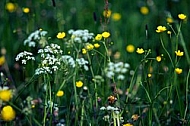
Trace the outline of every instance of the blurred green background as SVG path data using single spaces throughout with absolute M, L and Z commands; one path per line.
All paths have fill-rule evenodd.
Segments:
M 25 1 L 17 0 L 2 0 L 0 3 L 0 23 L 1 21 L 0 30 L 0 49 L 5 48 L 7 53 L 6 54 L 6 60 L 10 68 L 10 69 L 14 70 L 15 61 L 14 58 L 17 53 L 24 50 L 23 42 L 28 36 L 32 32 L 40 28 L 44 30 L 48 31 L 48 36 L 50 36 L 52 41 L 56 38 L 56 34 L 60 31 L 64 31 L 66 32 L 70 29 L 87 29 L 91 32 L 96 33 L 102 33 L 102 31 L 107 31 L 111 32 L 111 38 L 110 42 L 113 42 L 112 50 L 114 55 L 115 52 L 119 52 L 121 60 L 129 62 L 134 68 L 137 64 L 138 58 L 131 56 L 129 52 L 126 51 L 126 46 L 130 44 L 134 45 L 135 48 L 140 47 L 153 50 L 151 55 L 154 57 L 163 53 L 159 40 L 159 35 L 156 34 L 155 30 L 158 25 L 164 25 L 168 27 L 166 18 L 171 18 L 173 22 L 179 22 L 177 15 L 180 13 L 183 13 L 189 16 L 190 8 L 189 9 L 190 1 L 188 0 L 124 0 L 120 1 L 114 0 L 108 0 L 108 8 L 111 12 L 111 16 L 106 20 L 102 12 L 106 9 L 106 1 L 102 0 L 54 0 L 55 4 L 53 6 L 53 0 L 29 0 Z M 190 46 L 188 37 L 190 28 L 189 19 L 183 23 L 182 27 L 182 31 L 186 44 L 188 49 Z M 23 12 L 24 8 L 28 8 L 30 12 Z M 12 6 L 7 7 L 9 3 L 12 3 Z M 166 43 L 167 46 L 170 47 L 170 43 Z M 148 32 L 146 36 L 146 28 Z M 116 15 L 114 18 L 114 13 Z M 117 16 L 118 13 L 120 17 Z

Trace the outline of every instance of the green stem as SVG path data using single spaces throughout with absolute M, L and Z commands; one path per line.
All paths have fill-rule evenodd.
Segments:
M 82 104 L 81 117 L 80 126 L 83 126 L 84 114 L 84 101 L 83 99 Z
M 163 43 L 163 41 L 161 37 L 160 36 L 161 43 L 164 50 L 167 54 L 171 62 L 173 68 L 175 68 L 174 64 L 173 63 L 172 59 L 169 53 L 165 47 Z
M 189 87 L 188 83 L 189 84 L 188 80 L 189 82 L 190 73 L 190 69 L 189 69 L 186 81 L 186 87 L 185 98 L 186 100 L 185 105 L 186 105 L 183 119 L 185 119 L 187 114 L 188 108 L 188 85 Z

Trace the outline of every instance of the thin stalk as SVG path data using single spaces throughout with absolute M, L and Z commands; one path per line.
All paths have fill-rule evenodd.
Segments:
M 175 68 L 174 64 L 173 63 L 172 59 L 169 53 L 165 47 L 163 43 L 163 41 L 161 37 L 160 38 L 161 44 L 164 50 L 167 54 L 171 62 L 173 68 Z
M 188 83 L 189 84 L 190 70 L 190 68 L 187 75 L 186 83 L 186 87 L 185 98 L 186 100 L 185 105 L 186 105 L 183 119 L 185 119 L 187 114 L 188 108 L 188 85 L 189 87 Z
M 77 67 L 74 72 L 73 81 L 74 95 L 76 108 L 75 122 L 75 126 L 77 125 L 78 119 L 78 109 L 79 111 L 78 107 L 79 109 L 78 104 L 77 91 L 76 88 L 76 77 L 77 69 L 76 71 Z
M 81 117 L 80 126 L 83 126 L 84 114 L 84 101 L 83 99 L 82 104 Z

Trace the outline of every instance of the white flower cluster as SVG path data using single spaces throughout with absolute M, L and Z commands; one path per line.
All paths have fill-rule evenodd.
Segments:
M 87 65 L 88 64 L 88 60 L 87 62 L 84 58 L 78 58 L 80 59 L 76 59 L 76 63 L 80 66 L 78 67 L 83 67 L 87 72 L 89 69 Z
M 71 66 L 73 68 L 76 66 L 75 63 L 74 59 L 72 59 L 74 58 L 69 55 L 63 55 L 60 59 L 60 61 L 67 65 Z
M 110 106 L 104 107 L 104 106 L 99 109 L 102 110 L 105 111 L 103 110 L 112 111 L 119 111 L 119 108 Z
M 48 73 L 52 74 L 54 70 L 55 71 L 57 71 L 58 70 L 61 63 L 59 59 L 59 58 L 63 51 L 61 50 L 59 45 L 55 44 L 50 44 L 50 46 L 48 45 L 47 47 L 46 45 L 44 49 L 39 49 L 38 52 L 39 53 L 42 60 L 41 59 L 41 63 L 40 68 L 37 68 L 35 72 L 36 75 L 42 74 L 46 74 Z
M 105 70 L 106 76 L 111 79 L 114 79 L 112 78 L 117 77 L 118 80 L 124 80 L 125 78 L 124 74 L 129 70 L 127 69 L 131 66 L 127 63 L 119 62 L 117 63 L 109 62 L 108 65 Z
M 31 52 L 23 51 L 25 52 L 21 52 L 16 56 L 15 60 L 18 61 L 21 59 L 22 59 L 21 62 L 22 60 L 22 64 L 27 64 L 25 63 L 29 60 L 35 60 L 35 58 L 34 58 L 32 53 Z
M 27 43 L 29 47 L 35 47 L 36 45 L 36 41 L 38 41 L 47 34 L 47 31 L 43 31 L 40 29 L 41 30 L 37 30 L 31 33 L 28 37 L 24 42 L 24 45 L 27 45 Z
M 41 60 L 41 65 L 40 63 L 39 68 L 36 69 L 35 73 L 36 75 L 45 74 L 51 74 L 56 71 L 60 69 L 62 64 L 66 65 L 68 68 L 69 66 L 75 69 L 76 65 L 83 68 L 87 71 L 89 69 L 87 65 L 88 63 L 88 61 L 87 61 L 82 58 L 76 59 L 76 62 L 71 56 L 67 55 L 62 55 L 62 53 L 63 51 L 61 50 L 59 45 L 55 44 L 51 44 L 50 46 L 47 46 L 43 49 L 39 49 L 38 52 L 40 54 Z
M 84 42 L 88 42 L 89 39 L 93 39 L 94 33 L 89 33 L 89 31 L 87 30 L 77 30 L 75 31 L 72 29 L 67 32 L 70 34 L 71 34 L 73 41 L 76 42 L 80 43 Z

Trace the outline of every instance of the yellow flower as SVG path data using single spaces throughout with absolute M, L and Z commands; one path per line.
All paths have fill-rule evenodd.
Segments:
M 179 50 L 177 51 L 175 51 L 176 56 L 183 56 L 184 52 L 182 52 Z
M 63 39 L 66 35 L 65 32 L 59 32 L 57 35 L 58 40 L 59 39 Z
M 0 59 L 0 66 L 2 66 L 5 62 L 5 56 L 1 56 Z
M 15 4 L 10 2 L 8 3 L 7 3 L 5 8 L 10 12 L 14 12 L 16 9 L 17 8 Z
M 21 9 L 23 10 L 24 13 L 29 13 L 30 11 L 30 9 L 26 7 Z
M 127 123 L 122 126 L 134 126 L 132 124 L 128 123 Z
M 126 51 L 130 53 L 133 53 L 135 49 L 135 47 L 131 44 L 130 44 L 126 46 Z
M 95 38 L 95 40 L 100 41 L 102 38 L 102 34 L 97 34 Z
M 103 12 L 103 16 L 107 18 L 109 18 L 111 15 L 111 10 L 104 10 Z
M 160 57 L 162 56 L 157 56 L 156 59 L 159 63 L 160 62 L 162 58 Z
M 171 31 L 167 31 L 167 34 L 171 35 Z
M 148 75 L 149 78 L 153 76 L 152 75 L 150 72 Z
M 167 17 L 169 18 L 166 18 L 167 23 L 173 23 L 173 19 L 171 17 Z
M 100 46 L 100 44 L 96 43 L 94 45 L 95 48 L 99 48 Z
M 181 74 L 182 73 L 182 69 L 178 68 L 176 68 L 175 71 L 177 74 Z
M 85 49 L 90 50 L 91 50 L 95 47 L 91 44 L 89 43 L 87 43 L 85 47 Z
M 119 13 L 113 13 L 112 15 L 112 19 L 115 21 L 119 21 L 121 18 L 121 14 Z
M 136 52 L 139 54 L 143 54 L 144 53 L 144 49 L 142 48 L 137 48 Z
M 77 81 L 76 83 L 76 87 L 80 88 L 81 87 L 83 86 L 83 82 L 81 81 Z
M 2 89 L 4 90 L 0 90 L 0 98 L 2 101 L 6 101 L 6 102 L 10 100 L 12 98 L 12 94 L 11 90 L 7 89 Z
M 145 6 L 143 6 L 140 8 L 140 12 L 144 15 L 147 15 L 149 13 L 149 9 Z
M 82 50 L 82 54 L 86 54 L 87 52 L 87 51 L 84 47 Z
M 15 117 L 15 112 L 13 108 L 11 106 L 7 105 L 8 106 L 4 106 L 1 111 L 1 118 L 5 121 L 10 121 L 14 119 Z
M 178 14 L 178 18 L 182 20 L 186 19 L 186 15 L 184 14 Z
M 108 32 L 103 32 L 102 35 L 104 38 L 108 38 L 110 35 L 110 33 Z
M 158 26 L 156 32 L 159 33 L 163 32 L 167 30 L 165 26 Z
M 60 97 L 64 95 L 64 92 L 61 90 L 59 90 L 56 95 L 58 97 Z

